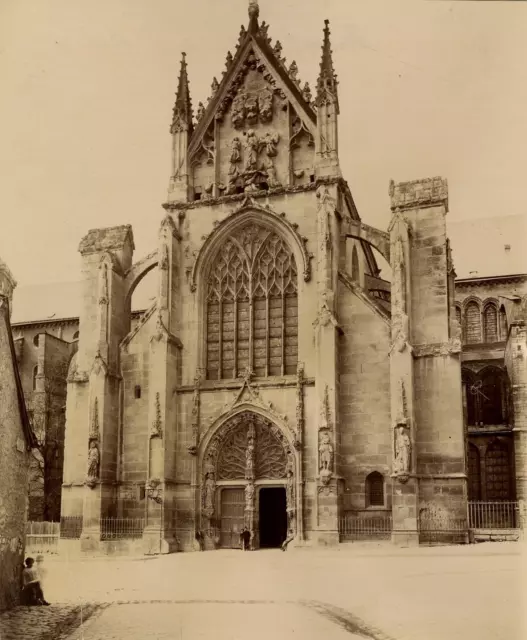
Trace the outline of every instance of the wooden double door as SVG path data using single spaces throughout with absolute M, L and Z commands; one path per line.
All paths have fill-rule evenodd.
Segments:
M 255 524 L 257 529 L 255 542 L 258 547 L 276 548 L 280 546 L 287 536 L 287 525 L 286 496 L 284 487 L 260 487 L 257 493 L 258 518 Z M 220 540 L 221 548 L 240 548 L 240 533 L 244 526 L 245 495 L 244 488 L 223 488 L 221 492 Z

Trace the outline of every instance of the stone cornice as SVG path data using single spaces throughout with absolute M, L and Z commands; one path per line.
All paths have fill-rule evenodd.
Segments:
M 427 344 L 413 345 L 413 355 L 415 358 L 422 357 L 433 357 L 453 355 L 461 353 L 462 348 L 461 343 L 458 339 L 450 339 L 449 341 L 440 343 L 431 343 Z
M 463 278 L 455 280 L 455 288 L 477 288 L 483 286 L 487 286 L 490 284 L 498 283 L 502 284 L 527 282 L 527 274 L 510 274 L 506 275 L 492 276 L 472 278 Z
M 162 205 L 165 210 L 178 210 L 181 218 L 186 210 L 196 209 L 218 205 L 238 202 L 242 202 L 248 195 L 254 199 L 266 198 L 272 196 L 287 195 L 296 193 L 316 191 L 316 188 L 322 184 L 338 184 L 347 189 L 347 183 L 339 177 L 318 178 L 314 183 L 292 187 L 281 186 L 273 189 L 255 191 L 250 194 L 244 193 L 228 195 L 200 200 L 191 202 L 167 202 Z
M 251 379 L 251 383 L 254 388 L 261 389 L 296 388 L 297 384 L 297 375 L 293 374 L 285 377 L 264 378 L 260 379 L 256 378 Z M 201 382 L 200 388 L 200 392 L 211 392 L 227 390 L 239 390 L 240 386 L 240 379 L 232 379 L 228 380 L 205 380 Z M 193 393 L 195 389 L 195 384 L 189 385 L 182 385 L 176 388 L 176 392 L 181 393 Z M 303 382 L 304 386 L 315 386 L 315 378 L 305 378 Z

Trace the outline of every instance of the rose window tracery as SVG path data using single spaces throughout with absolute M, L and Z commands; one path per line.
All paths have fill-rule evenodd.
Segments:
M 248 368 L 258 376 L 295 374 L 297 363 L 298 308 L 297 297 L 297 268 L 293 254 L 286 242 L 276 233 L 264 226 L 251 222 L 232 235 L 221 247 L 210 269 L 207 285 L 207 379 L 235 378 Z

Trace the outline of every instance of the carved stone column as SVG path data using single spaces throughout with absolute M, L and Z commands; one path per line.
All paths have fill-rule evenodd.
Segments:
M 337 343 L 339 328 L 335 313 L 336 278 L 339 260 L 339 228 L 336 213 L 336 191 L 325 186 L 320 186 L 317 191 L 317 291 L 319 306 L 314 326 L 316 355 L 315 389 L 318 403 L 318 414 L 312 422 L 310 427 L 317 443 L 316 496 L 316 533 L 315 538 L 318 544 L 329 545 L 338 543 L 339 494 L 340 488 L 338 477 L 338 420 L 337 381 L 336 371 L 337 365 Z
M 149 411 L 149 432 L 147 457 L 148 463 L 148 474 L 146 481 L 145 527 L 143 533 L 143 549 L 146 554 L 168 553 L 178 549 L 175 516 L 175 476 L 174 459 L 177 413 L 173 390 L 178 382 L 178 365 L 180 357 L 181 344 L 177 336 L 179 328 L 178 306 L 176 302 L 180 288 L 180 238 L 171 216 L 167 215 L 160 225 L 158 250 L 159 254 L 157 313 L 156 327 L 150 340 Z M 188 531 L 188 538 L 193 537 L 193 532 Z
M 393 526 L 392 541 L 405 545 L 419 543 L 419 530 L 430 529 L 449 542 L 452 530 L 456 530 L 456 539 L 466 537 L 467 496 L 464 423 L 463 417 L 459 330 L 455 317 L 453 290 L 454 271 L 446 231 L 445 219 L 448 207 L 448 191 L 446 181 L 440 177 L 390 185 L 392 220 L 390 226 L 392 281 L 391 299 L 392 309 L 392 341 L 390 354 L 391 407 L 393 438 Z

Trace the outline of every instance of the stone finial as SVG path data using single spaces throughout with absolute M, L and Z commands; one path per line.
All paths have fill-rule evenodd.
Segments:
M 326 100 L 329 93 L 338 105 L 337 90 L 337 80 L 333 65 L 332 54 L 330 39 L 329 20 L 325 19 L 325 23 L 319 76 L 317 80 L 317 101 L 322 101 Z
M 305 101 L 309 104 L 311 103 L 312 99 L 312 94 L 310 86 L 308 82 L 305 82 L 304 86 L 302 90 L 302 94 Z
M 219 83 L 216 77 L 214 77 L 211 86 L 211 90 L 213 96 L 219 88 Z
M 434 177 L 393 184 L 390 184 L 391 207 L 392 211 L 398 209 L 411 209 L 423 207 L 444 205 L 448 213 L 448 184 L 446 179 L 439 177 Z
M 226 61 L 226 68 L 229 69 L 232 64 L 233 60 L 233 57 L 231 51 L 229 51 L 227 52 Z
M 259 5 L 257 0 L 249 0 L 248 10 L 248 14 L 250 19 L 257 18 L 259 17 Z
M 278 40 L 277 40 L 273 48 L 273 52 L 278 59 L 280 60 L 281 59 L 282 47 L 283 49 L 281 42 Z

